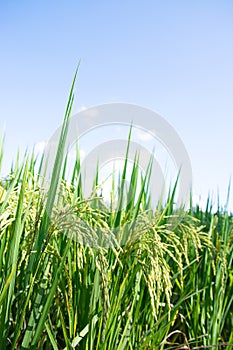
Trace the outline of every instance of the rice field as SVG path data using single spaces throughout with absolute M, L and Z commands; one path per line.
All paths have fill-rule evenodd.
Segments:
M 140 194 L 136 196 L 139 170 L 136 159 L 131 173 L 130 184 L 126 194 L 124 186 L 127 167 L 126 160 L 119 185 L 113 182 L 113 193 L 118 186 L 118 207 L 114 209 L 114 195 L 109 206 L 105 205 L 99 193 L 98 168 L 96 173 L 92 196 L 88 199 L 83 197 L 79 154 L 78 149 L 71 179 L 67 181 L 64 148 L 74 96 L 72 87 L 65 115 L 50 186 L 47 192 L 44 187 L 42 167 L 33 154 L 25 154 L 21 160 L 17 159 L 7 177 L 0 179 L 0 349 L 95 349 L 99 350 L 148 349 L 233 349 L 233 215 L 220 208 L 214 213 L 209 201 L 205 211 L 191 204 L 191 209 L 187 211 L 174 209 L 175 188 L 170 193 L 165 204 L 160 204 L 155 212 L 151 210 L 148 186 L 150 179 L 150 163 L 146 174 L 141 180 Z M 0 143 L 0 164 L 4 161 L 3 138 Z

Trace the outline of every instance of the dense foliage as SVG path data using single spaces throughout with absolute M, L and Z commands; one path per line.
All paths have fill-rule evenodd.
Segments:
M 126 160 L 120 184 L 113 184 L 113 194 L 118 189 L 118 207 L 105 205 L 98 193 L 98 169 L 92 197 L 88 199 L 83 198 L 78 151 L 71 182 L 66 181 L 66 162 L 63 162 L 64 145 L 68 128 L 73 96 L 72 89 L 65 117 L 56 160 L 49 190 L 45 191 L 39 167 L 33 156 L 25 156 L 22 162 L 15 162 L 10 175 L 0 181 L 0 349 L 110 349 L 114 350 L 129 349 L 192 349 L 207 348 L 233 349 L 233 216 L 220 209 L 214 214 L 209 202 L 205 212 L 196 206 L 188 211 L 173 209 L 175 188 L 164 205 L 159 205 L 156 211 L 152 213 L 148 191 L 149 171 L 141 181 L 141 192 L 136 196 L 139 170 L 136 159 L 133 167 L 128 194 L 131 200 L 125 205 L 123 196 L 127 164 Z M 0 164 L 3 156 L 1 141 Z

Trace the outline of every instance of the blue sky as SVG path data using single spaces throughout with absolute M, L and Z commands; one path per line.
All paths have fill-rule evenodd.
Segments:
M 219 191 L 220 197 L 224 203 L 229 180 L 233 172 L 233 6 L 232 0 L 162 1 L 153 0 L 143 1 L 78 1 L 67 0 L 15 1 L 0 1 L 0 41 L 1 45 L 0 84 L 0 131 L 5 127 L 6 138 L 4 167 L 7 168 L 15 156 L 18 147 L 22 150 L 49 139 L 62 120 L 69 90 L 75 69 L 79 60 L 81 61 L 77 85 L 74 112 L 81 108 L 109 102 L 125 102 L 134 103 L 154 110 L 161 114 L 178 132 L 186 147 L 192 163 L 194 192 L 204 198 L 207 194 Z M 233 211 L 233 196 L 230 204 Z

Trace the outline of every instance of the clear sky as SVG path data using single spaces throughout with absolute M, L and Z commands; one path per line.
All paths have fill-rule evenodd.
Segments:
M 22 150 L 49 139 L 62 120 L 69 90 L 77 63 L 81 59 L 74 112 L 81 108 L 109 102 L 125 102 L 134 103 L 157 111 L 176 129 L 184 143 L 191 159 L 194 179 L 194 192 L 204 198 L 207 194 L 219 191 L 222 204 L 225 200 L 229 180 L 233 171 L 233 0 L 159 0 L 150 0 L 140 1 L 134 0 L 114 1 L 42 0 L 38 1 L 20 0 L 0 1 L 0 131 L 5 128 L 6 139 L 5 146 L 5 169 L 14 158 L 18 147 Z M 231 207 L 233 211 L 233 199 L 231 195 Z

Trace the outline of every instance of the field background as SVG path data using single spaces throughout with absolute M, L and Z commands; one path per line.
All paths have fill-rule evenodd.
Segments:
M 0 35 L 1 49 L 0 84 L 0 349 L 91 349 L 121 350 L 126 349 L 233 349 L 233 193 L 229 185 L 232 174 L 233 128 L 233 2 L 229 0 L 170 1 L 166 0 L 83 1 L 67 0 L 15 1 L 0 1 Z M 185 144 L 192 163 L 193 175 L 193 190 L 190 196 L 190 209 L 185 211 L 174 206 L 178 185 L 173 183 L 165 201 L 152 212 L 148 186 L 150 179 L 150 163 L 146 173 L 142 175 L 136 161 L 132 166 L 128 189 L 124 186 L 129 165 L 125 160 L 119 182 L 113 180 L 109 191 L 111 200 L 108 207 L 101 196 L 100 169 L 97 168 L 91 198 L 83 198 L 83 180 L 80 176 L 81 158 L 88 152 L 84 147 L 75 149 L 73 166 L 69 178 L 64 146 L 71 114 L 88 107 L 110 102 L 123 102 L 137 104 L 158 112 L 173 126 Z M 41 164 L 46 143 L 62 122 L 63 127 L 51 181 L 48 189 Z M 85 141 L 92 150 L 115 132 L 103 129 L 97 137 L 90 133 Z M 72 88 L 64 118 L 64 109 L 73 75 L 79 61 L 80 65 L 76 87 Z M 146 141 L 141 136 L 141 142 L 146 146 Z

